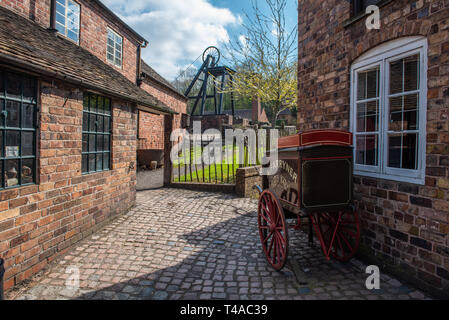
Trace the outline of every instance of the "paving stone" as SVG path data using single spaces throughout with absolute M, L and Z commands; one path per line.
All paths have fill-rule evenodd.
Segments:
M 307 234 L 300 231 L 290 233 L 290 258 L 297 263 L 302 274 L 300 282 L 296 278 L 289 263 L 282 272 L 275 272 L 268 264 L 261 249 L 257 226 L 257 201 L 223 194 L 173 189 L 157 189 L 137 193 L 137 204 L 135 208 L 89 238 L 82 241 L 58 261 L 50 264 L 47 270 L 35 277 L 17 299 L 43 300 L 48 299 L 107 299 L 113 300 L 146 299 L 165 300 L 169 299 L 202 300 L 219 299 L 248 300 L 282 299 L 301 300 L 336 299 L 429 299 L 427 295 L 408 286 L 387 275 L 382 275 L 381 290 L 375 291 L 365 290 L 366 265 L 356 259 L 347 264 L 326 261 L 319 246 L 309 247 Z M 80 270 L 80 290 L 71 296 L 65 285 L 67 277 L 66 268 L 75 264 Z

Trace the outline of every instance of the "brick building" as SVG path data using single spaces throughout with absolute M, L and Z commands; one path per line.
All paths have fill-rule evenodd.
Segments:
M 341 128 L 354 132 L 355 158 L 355 194 L 364 229 L 361 254 L 388 270 L 436 294 L 448 296 L 449 292 L 449 2 L 424 0 L 414 1 L 399 0 L 395 1 L 327 0 L 323 1 L 299 0 L 299 87 L 298 126 L 300 130 L 323 128 Z M 368 4 L 377 4 L 380 8 L 380 30 L 366 28 L 366 8 Z
M 116 215 L 126 212 L 135 203 L 137 134 L 139 110 L 165 116 L 169 122 L 176 112 L 137 85 L 140 74 L 140 52 L 146 41 L 125 24 L 98 1 L 47 0 L 43 1 L 17 0 L 0 0 L 0 257 L 5 259 L 5 290 L 30 277 L 71 246 L 99 228 Z
M 143 111 L 139 111 L 139 118 L 138 145 L 138 158 L 137 160 L 139 165 L 149 165 L 151 161 L 158 161 L 159 165 L 162 164 L 163 159 L 164 139 L 164 117 Z M 182 114 L 186 114 L 187 110 L 187 103 L 188 99 L 151 67 L 142 60 L 141 65 L 141 70 L 140 87 L 152 95 L 178 113 L 174 117 L 173 128 L 180 128 Z

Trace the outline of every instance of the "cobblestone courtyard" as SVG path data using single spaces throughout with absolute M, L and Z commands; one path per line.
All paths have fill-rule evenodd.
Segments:
M 365 288 L 365 266 L 356 260 L 348 264 L 325 261 L 319 247 L 309 248 L 306 235 L 300 232 L 290 232 L 290 262 L 282 272 L 275 272 L 268 265 L 261 251 L 257 230 L 257 201 L 237 198 L 231 195 L 164 189 L 139 192 L 137 196 L 138 204 L 132 211 L 116 220 L 103 230 L 84 241 L 28 283 L 7 294 L 8 299 L 212 299 L 296 299 L 300 300 L 325 299 L 420 299 L 427 298 L 423 293 L 385 275 L 381 276 L 381 290 L 370 291 Z M 79 270 L 80 290 L 74 290 L 65 285 L 75 270 Z

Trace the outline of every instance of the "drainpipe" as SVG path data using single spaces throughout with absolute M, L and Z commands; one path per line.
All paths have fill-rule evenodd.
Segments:
M 56 25 L 56 0 L 51 0 L 50 18 L 50 25 L 49 30 L 50 30 L 56 33 L 57 32 Z
M 138 45 L 137 52 L 137 70 L 136 74 L 137 78 L 137 85 L 140 86 L 142 82 L 142 76 L 141 67 L 142 63 L 141 54 L 142 49 L 147 47 L 149 42 L 145 41 L 143 43 Z

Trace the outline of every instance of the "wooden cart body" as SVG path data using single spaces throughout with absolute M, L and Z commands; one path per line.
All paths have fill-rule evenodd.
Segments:
M 353 208 L 353 157 L 352 134 L 348 132 L 332 130 L 315 130 L 279 139 L 278 159 L 274 166 L 278 168 L 277 174 L 263 177 L 263 189 L 259 203 L 259 224 L 262 244 L 268 259 L 275 269 L 282 268 L 285 261 L 281 261 L 281 257 L 269 257 L 271 251 L 276 251 L 267 242 L 267 237 L 272 233 L 277 235 L 274 246 L 279 246 L 279 250 L 286 246 L 285 252 L 281 252 L 286 261 L 288 243 L 288 227 L 285 222 L 270 227 L 269 219 L 272 223 L 291 218 L 297 218 L 298 223 L 292 228 L 299 229 L 303 218 L 309 219 L 309 242 L 313 242 L 313 228 L 319 239 L 327 260 L 332 256 L 341 261 L 347 261 L 354 255 L 358 248 L 360 231 L 358 217 Z M 275 216 L 279 210 L 279 217 Z

